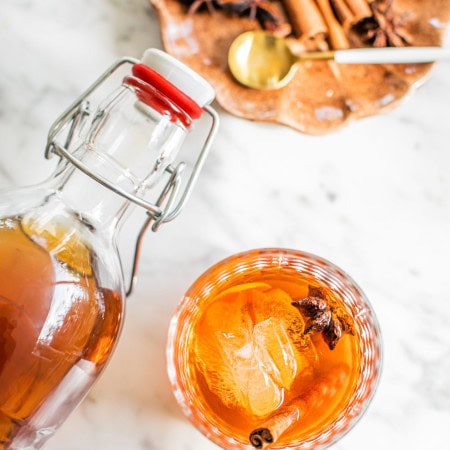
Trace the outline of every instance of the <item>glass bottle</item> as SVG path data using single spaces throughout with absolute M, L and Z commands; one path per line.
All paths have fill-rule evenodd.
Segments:
M 185 66 L 161 51 L 149 49 L 141 61 L 125 58 L 115 63 L 57 120 L 50 130 L 46 156 L 58 155 L 60 159 L 53 177 L 38 185 L 2 193 L 0 202 L 0 449 L 39 449 L 82 399 L 105 366 L 119 337 L 124 315 L 124 299 L 133 286 L 125 287 L 117 241 L 118 232 L 129 214 L 130 205 L 137 204 L 147 210 L 147 218 L 137 240 L 132 280 L 134 281 L 141 239 L 150 223 L 155 231 L 160 224 L 173 219 L 183 207 L 191 191 L 217 128 L 217 115 L 209 105 L 215 95 L 209 84 Z M 182 155 L 182 147 L 187 135 L 205 111 L 210 117 L 210 128 L 188 178 L 180 177 L 184 162 L 175 163 Z M 90 114 L 89 101 L 96 90 L 110 80 L 112 74 L 130 64 L 132 69 L 97 108 L 95 114 Z

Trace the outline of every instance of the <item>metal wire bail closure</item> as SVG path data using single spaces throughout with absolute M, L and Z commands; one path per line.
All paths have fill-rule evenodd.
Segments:
M 140 78 L 146 77 L 150 73 L 157 88 L 163 83 L 171 89 L 171 84 L 160 75 L 148 67 L 141 64 L 139 60 L 133 58 L 125 57 L 118 60 L 113 64 L 82 94 L 61 114 L 51 126 L 48 135 L 45 152 L 45 156 L 48 160 L 55 154 L 67 160 L 77 168 L 107 188 L 146 210 L 147 218 L 138 235 L 135 247 L 132 270 L 129 286 L 125 295 L 130 295 L 136 283 L 140 249 L 145 232 L 151 226 L 152 231 L 157 231 L 161 224 L 168 222 L 176 218 L 184 207 L 190 195 L 197 180 L 219 126 L 219 118 L 217 112 L 208 105 L 202 107 L 198 105 L 178 90 L 177 95 L 182 94 L 182 105 L 189 110 L 183 112 L 195 119 L 200 119 L 204 111 L 211 117 L 211 124 L 208 132 L 189 173 L 184 176 L 188 177 L 183 190 L 181 190 L 181 174 L 186 165 L 182 160 L 174 167 L 171 163 L 166 169 L 168 179 L 157 198 L 156 202 L 152 203 L 141 197 L 130 193 L 114 185 L 107 179 L 94 173 L 81 161 L 75 157 L 69 150 L 75 132 L 83 123 L 90 114 L 89 101 L 91 94 L 111 76 L 120 67 L 126 64 L 131 64 L 133 73 Z M 66 131 L 66 136 L 63 144 L 59 143 L 58 138 Z

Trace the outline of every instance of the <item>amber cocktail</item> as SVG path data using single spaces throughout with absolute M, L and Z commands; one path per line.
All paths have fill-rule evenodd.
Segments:
M 322 448 L 328 446 L 350 429 L 367 406 L 374 392 L 379 377 L 381 358 L 379 329 L 372 310 L 363 293 L 347 275 L 329 262 L 310 254 L 282 249 L 261 249 L 235 255 L 215 265 L 197 279 L 187 292 L 172 321 L 169 334 L 168 353 L 169 374 L 177 400 L 192 423 L 212 441 L 226 449 L 282 448 L 293 449 Z

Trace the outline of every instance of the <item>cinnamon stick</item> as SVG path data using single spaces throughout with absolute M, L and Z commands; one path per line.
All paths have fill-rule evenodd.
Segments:
M 339 363 L 325 374 L 317 377 L 314 386 L 303 395 L 294 399 L 291 403 L 284 407 L 277 413 L 269 418 L 257 428 L 252 431 L 249 436 L 250 443 L 257 449 L 262 449 L 277 442 L 281 436 L 293 426 L 298 423 L 312 405 L 322 402 L 327 401 L 335 395 L 340 387 L 345 381 L 349 374 L 349 368 L 347 364 Z
M 350 8 L 345 0 L 330 0 L 334 11 L 341 24 L 343 24 L 344 28 L 348 28 L 354 21 L 355 16 L 353 12 Z
M 323 18 L 321 13 L 314 0 L 283 0 L 287 12 L 294 32 L 298 38 L 305 39 L 309 39 L 321 34 L 327 34 L 327 26 Z
M 329 0 L 316 0 L 318 6 L 325 20 L 328 30 L 329 40 L 331 45 L 333 49 L 344 49 L 350 47 L 349 41 L 343 28 L 338 21 L 334 15 L 333 11 L 329 2 Z
M 251 444 L 257 449 L 262 449 L 268 445 L 272 444 L 278 441 L 279 437 L 299 420 L 305 410 L 304 401 L 300 399 L 299 400 L 286 407 L 279 413 L 271 417 L 258 428 L 257 428 L 250 433 L 249 439 Z

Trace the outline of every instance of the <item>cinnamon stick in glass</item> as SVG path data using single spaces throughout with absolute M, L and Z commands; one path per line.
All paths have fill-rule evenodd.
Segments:
M 252 431 L 249 436 L 250 443 L 257 449 L 262 449 L 277 442 L 281 436 L 293 426 L 299 422 L 311 406 L 320 401 L 327 401 L 334 396 L 349 374 L 349 367 L 345 364 L 338 363 L 325 374 L 317 377 L 314 387 L 301 396 L 295 399 L 287 405 L 281 408 L 279 412 L 270 417 L 257 428 Z
M 292 426 L 299 421 L 305 410 L 305 403 L 302 399 L 298 399 L 291 404 L 282 409 L 279 413 L 271 417 L 259 427 L 251 432 L 249 438 L 251 444 L 257 449 L 262 449 L 271 444 L 277 442 L 280 436 Z

